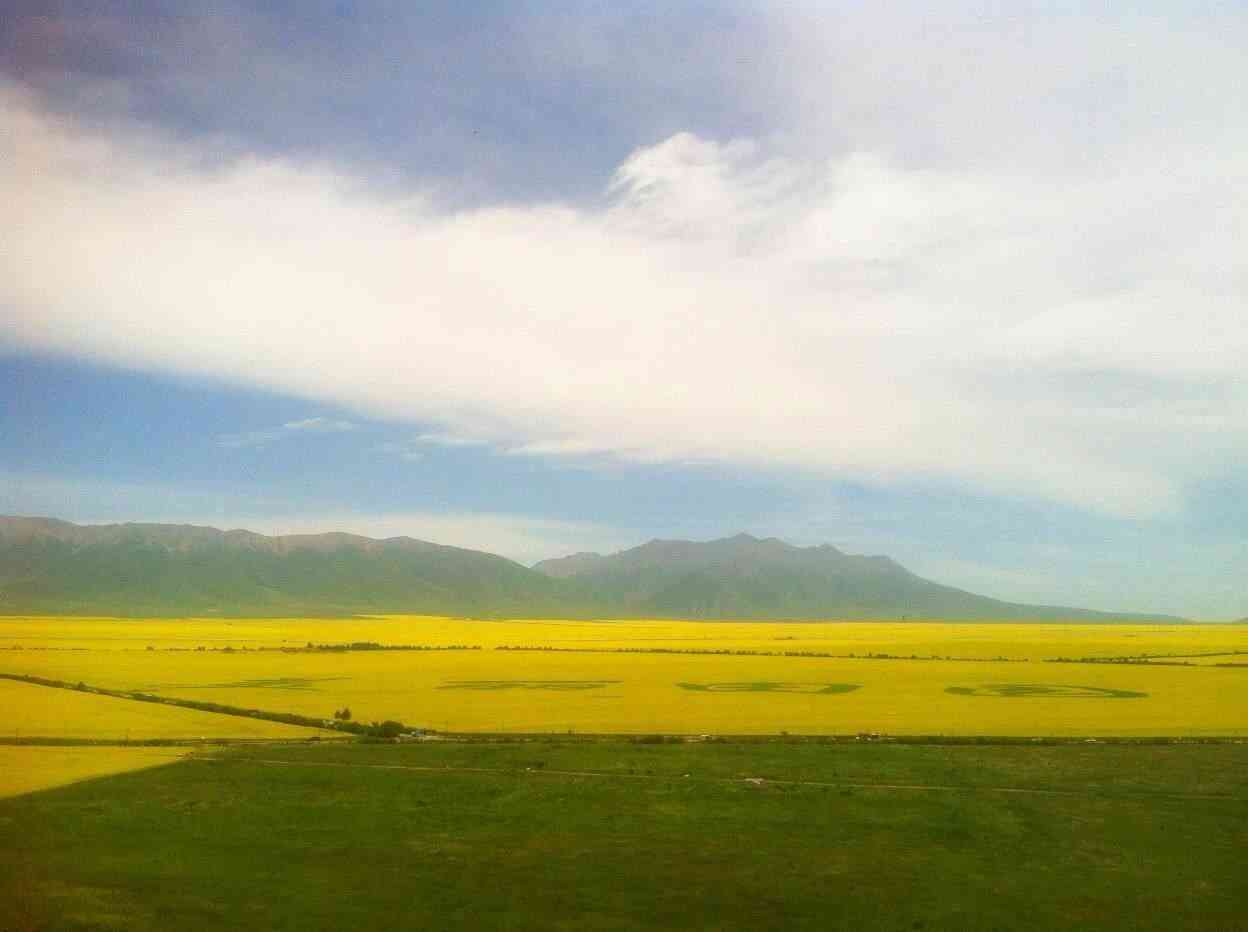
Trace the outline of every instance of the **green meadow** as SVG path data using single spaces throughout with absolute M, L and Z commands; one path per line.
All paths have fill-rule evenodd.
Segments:
M 221 930 L 463 929 L 754 930 L 772 929 L 991 930 L 1226 930 L 1243 928 L 1248 906 L 1242 854 L 1248 847 L 1248 745 L 1165 745 L 947 746 L 764 741 L 691 743 L 622 740 L 252 746 L 0 801 L 0 895 L 6 932 Z

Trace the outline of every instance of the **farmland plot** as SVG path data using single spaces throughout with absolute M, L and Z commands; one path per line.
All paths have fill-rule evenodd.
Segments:
M 735 734 L 843 734 L 1055 736 L 1248 736 L 1248 668 L 1166 663 L 1054 663 L 1058 657 L 1106 659 L 1248 649 L 1248 630 L 1190 626 L 835 624 L 720 624 L 669 622 L 482 622 L 460 619 L 386 618 L 351 621 L 200 621 L 16 620 L 1 625 L 13 649 L 0 652 L 0 671 L 326 719 L 345 706 L 358 722 L 391 719 L 444 731 Z M 314 646 L 350 643 L 430 647 L 426 650 L 317 650 Z

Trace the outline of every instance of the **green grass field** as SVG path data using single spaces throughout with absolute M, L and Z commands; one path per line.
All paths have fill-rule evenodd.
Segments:
M 1248 745 L 961 747 L 799 743 L 683 744 L 537 741 L 510 743 L 253 747 L 0 801 L 0 894 L 6 930 L 606 929 L 1159 930 L 1244 928 L 1248 911 L 1243 855 L 1248 848 Z

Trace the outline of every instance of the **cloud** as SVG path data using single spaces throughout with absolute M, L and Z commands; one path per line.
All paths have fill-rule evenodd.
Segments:
M 221 434 L 217 439 L 218 445 L 227 449 L 261 448 L 282 436 L 282 432 L 278 430 L 255 430 L 245 432 Z
M 794 44 L 792 75 L 732 92 L 791 115 L 786 132 L 756 139 L 713 139 L 686 131 L 634 150 L 604 181 L 604 199 L 590 206 L 555 201 L 450 211 L 420 197 L 380 194 L 350 168 L 263 157 L 228 158 L 129 122 L 102 128 L 53 113 L 11 85 L 0 92 L 0 128 L 15 150 L 0 166 L 0 193 L 13 218 L 0 260 L 0 305 L 10 309 L 9 344 L 140 368 L 207 375 L 348 408 L 363 416 L 438 425 L 421 442 L 485 444 L 516 455 L 649 463 L 698 462 L 882 483 L 937 479 L 989 494 L 1045 499 L 1112 514 L 1146 516 L 1178 509 L 1191 482 L 1232 470 L 1248 450 L 1248 388 L 1239 372 L 1248 350 L 1247 281 L 1240 253 L 1248 228 L 1246 104 L 1216 87 L 1237 58 L 1202 29 L 1129 24 L 1126 32 L 1093 23 L 1063 46 L 1049 28 L 1021 38 L 1000 22 L 995 33 L 923 45 L 908 29 L 881 46 L 851 42 L 822 19 Z M 1159 77 L 1181 60 L 1190 108 Z M 1116 79 L 1093 70 L 1099 54 Z
M 407 461 L 416 462 L 423 460 L 425 456 L 424 452 L 414 447 L 411 443 L 385 442 L 372 447 L 374 451 L 400 458 Z
M 283 423 L 283 429 L 289 431 L 303 431 L 321 433 L 327 433 L 349 431 L 355 429 L 356 425 L 349 421 L 332 419 L 319 416 Z
M 416 441 L 420 443 L 446 447 L 459 447 L 480 445 L 489 441 L 487 441 L 448 431 L 441 432 L 429 432 L 423 433 L 416 437 Z
M 309 418 L 287 422 L 278 428 L 222 434 L 217 439 L 220 446 L 229 449 L 260 448 L 294 433 L 336 433 L 354 430 L 357 425 L 349 421 L 316 416 Z
M 660 139 L 681 128 L 712 134 L 727 125 L 740 132 L 735 96 L 724 92 L 745 70 L 738 49 L 756 46 L 766 13 L 743 4 L 654 7 L 641 18 L 632 10 L 595 3 L 496 5 L 487 12 L 451 4 L 360 4 L 345 17 L 332 5 L 304 4 L 287 15 L 247 0 L 163 9 L 144 7 L 51 8 L 45 3 L 11 0 L 0 28 L 0 69 L 45 93 L 57 105 L 106 121 L 130 116 L 161 123 L 182 137 L 201 136 L 232 152 L 299 153 L 351 162 L 373 182 L 422 184 L 443 201 L 484 203 L 534 195 L 585 198 L 598 195 L 604 165 L 612 165 L 640 141 Z M 776 62 L 759 61 L 754 70 L 773 74 Z

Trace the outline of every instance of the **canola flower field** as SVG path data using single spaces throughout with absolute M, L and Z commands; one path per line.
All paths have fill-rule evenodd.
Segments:
M 179 759 L 185 753 L 174 748 L 148 747 L 40 747 L 0 745 L 0 798 L 14 796 L 89 779 L 166 764 Z
M 267 739 L 303 737 L 317 732 L 310 729 L 254 719 L 221 715 L 64 689 L 54 689 L 0 678 L 0 708 L 5 709 L 0 725 L 0 739 L 81 739 L 97 741 L 144 741 L 170 739 Z
M 0 672 L 330 719 L 337 709 L 348 707 L 356 721 L 392 720 L 448 732 L 736 734 L 857 734 L 980 736 L 1248 736 L 1248 627 L 1209 625 L 1126 625 L 857 623 L 713 623 L 658 621 L 505 621 L 391 616 L 349 620 L 0 618 Z
M 105 650 L 222 648 L 300 648 L 308 642 L 334 644 L 369 641 L 390 645 L 441 646 L 467 644 L 485 647 L 535 645 L 584 648 L 703 650 L 738 649 L 937 655 L 987 659 L 997 658 L 1043 660 L 1055 657 L 1191 656 L 1216 654 L 1231 660 L 1236 653 L 1248 655 L 1248 625 L 1166 625 L 990 623 L 847 622 L 780 623 L 647 620 L 610 621 L 482 620 L 428 616 L 373 616 L 350 619 L 125 619 L 80 617 L 0 616 L 0 652 L 9 647 Z

